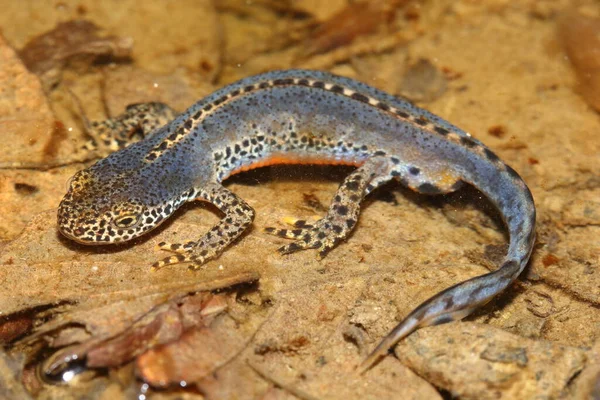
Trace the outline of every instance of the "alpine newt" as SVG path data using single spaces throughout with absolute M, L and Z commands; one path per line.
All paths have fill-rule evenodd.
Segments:
M 64 235 L 80 243 L 99 244 L 125 242 L 155 229 L 185 202 L 199 200 L 214 204 L 225 214 L 220 222 L 198 239 L 179 244 L 160 243 L 159 247 L 175 254 L 154 264 L 155 268 L 186 262 L 196 269 L 221 253 L 253 223 L 254 211 L 245 201 L 224 187 L 221 183 L 233 174 L 264 166 L 278 164 L 344 164 L 358 167 L 343 182 L 334 196 L 326 216 L 317 222 L 298 221 L 292 229 L 266 228 L 267 232 L 293 241 L 278 250 L 283 254 L 314 248 L 321 257 L 347 237 L 356 225 L 362 200 L 372 191 L 391 180 L 396 180 L 419 193 L 440 194 L 455 191 L 464 183 L 472 185 L 485 195 L 500 211 L 510 236 L 507 255 L 497 270 L 457 284 L 430 298 L 406 316 L 363 362 L 362 370 L 368 368 L 397 342 L 418 328 L 461 319 L 508 287 L 525 268 L 534 245 L 536 212 L 532 195 L 521 177 L 478 140 L 439 117 L 408 102 L 356 81 L 323 72 L 303 70 L 288 70 L 271 72 L 247 78 L 225 87 L 203 99 L 178 116 L 168 106 L 158 103 L 133 105 L 121 116 L 95 126 L 104 133 L 96 145 L 120 149 L 73 176 L 58 211 L 58 227 Z M 144 132 L 144 139 L 128 145 L 127 139 L 132 131 Z M 105 132 L 119 131 L 112 137 Z

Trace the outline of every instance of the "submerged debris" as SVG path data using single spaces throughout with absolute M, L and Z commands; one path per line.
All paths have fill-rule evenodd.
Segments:
M 61 79 L 62 70 L 70 63 L 76 61 L 82 62 L 87 65 L 102 59 L 126 59 L 130 57 L 133 44 L 132 38 L 121 38 L 111 35 L 101 35 L 99 27 L 90 21 L 82 20 L 73 20 L 58 24 L 54 29 L 29 41 L 19 53 L 23 62 L 30 71 L 40 76 L 46 89 L 56 85 Z

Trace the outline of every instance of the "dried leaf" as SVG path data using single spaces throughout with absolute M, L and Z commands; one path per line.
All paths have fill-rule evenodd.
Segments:
M 225 316 L 215 320 L 210 327 L 197 328 L 184 333 L 180 340 L 172 343 L 154 348 L 139 357 L 136 362 L 137 374 L 145 381 L 155 387 L 163 387 L 175 385 L 189 385 L 199 381 L 226 363 L 239 353 L 246 345 L 248 339 L 238 327 L 234 320 Z
M 156 346 L 178 340 L 184 331 L 196 327 L 207 324 L 219 313 L 225 311 L 226 305 L 223 296 L 214 296 L 207 293 L 202 293 L 197 295 L 184 298 L 182 306 L 173 301 L 158 307 L 150 312 L 126 331 L 119 334 L 115 337 L 99 343 L 87 352 L 87 366 L 92 368 L 117 366 L 126 363 L 139 355 Z
M 90 21 L 82 20 L 74 20 L 60 23 L 52 30 L 29 41 L 19 53 L 21 58 L 28 69 L 41 77 L 46 88 L 50 88 L 59 82 L 63 68 L 70 62 L 74 60 L 84 60 L 88 65 L 102 57 L 106 59 L 121 59 L 130 57 L 133 43 L 132 38 L 120 38 L 110 35 L 100 35 L 100 28 Z
M 306 41 L 305 48 L 304 57 L 328 52 L 332 50 L 349 44 L 361 35 L 367 35 L 372 33 L 388 24 L 391 18 L 390 13 L 370 2 L 357 2 L 349 5 L 318 26 Z
M 223 295 L 215 296 L 207 292 L 203 292 L 198 294 L 177 299 L 159 305 L 148 312 L 126 329 L 107 339 L 100 337 L 92 337 L 85 342 L 62 349 L 54 354 L 44 362 L 44 375 L 55 376 L 70 368 L 71 363 L 84 361 L 85 367 L 92 368 L 115 367 L 125 364 L 141 354 L 157 346 L 177 341 L 185 331 L 206 326 L 220 313 L 226 309 L 226 304 Z

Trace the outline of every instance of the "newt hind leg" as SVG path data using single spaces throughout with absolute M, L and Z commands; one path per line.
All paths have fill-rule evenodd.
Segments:
M 100 121 L 86 122 L 86 128 L 91 138 L 81 149 L 82 152 L 93 152 L 102 157 L 142 139 L 158 128 L 166 124 L 176 117 L 176 112 L 164 103 L 153 102 L 128 105 L 123 113 L 115 117 Z
M 365 196 L 378 187 L 394 179 L 398 180 L 410 188 L 418 192 L 428 194 L 438 194 L 451 192 L 462 186 L 458 176 L 447 170 L 437 171 L 433 169 L 425 170 L 402 163 L 395 157 L 376 156 L 370 159 L 346 178 L 337 191 L 332 201 L 326 216 L 313 224 L 300 219 L 294 223 L 293 229 L 282 229 L 271 227 L 265 228 L 265 232 L 280 237 L 295 241 L 278 249 L 281 254 L 287 254 L 306 249 L 317 249 L 319 258 L 323 257 L 341 241 L 347 238 L 356 225 L 360 212 L 360 205 Z
M 391 170 L 393 165 L 388 158 L 380 157 L 375 157 L 370 159 L 363 165 L 347 177 L 338 189 L 332 201 L 326 216 L 315 223 L 311 223 L 301 220 L 295 222 L 294 229 L 280 229 L 271 227 L 265 228 L 265 232 L 276 236 L 294 240 L 293 242 L 278 249 L 281 254 L 287 254 L 306 249 L 316 249 L 320 258 L 324 257 L 327 253 L 341 241 L 347 238 L 356 225 L 360 211 L 360 204 L 366 195 L 377 186 L 392 179 Z

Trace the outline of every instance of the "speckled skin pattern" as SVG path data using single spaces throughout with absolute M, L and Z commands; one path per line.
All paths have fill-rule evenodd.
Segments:
M 278 251 L 288 254 L 303 249 L 316 249 L 321 257 L 349 235 L 358 220 L 361 202 L 370 191 L 393 179 L 420 193 L 437 194 L 454 191 L 463 183 L 471 184 L 488 197 L 501 213 L 510 235 L 509 248 L 505 259 L 497 270 L 458 284 L 434 296 L 416 308 L 382 341 L 360 367 L 364 371 L 386 353 L 391 346 L 416 329 L 462 318 L 508 287 L 522 271 L 529 259 L 535 239 L 535 207 L 531 193 L 518 174 L 481 143 L 463 131 L 431 113 L 360 82 L 318 71 L 290 70 L 271 72 L 244 79 L 219 90 L 195 104 L 171 122 L 146 134 L 145 138 L 112 154 L 74 176 L 58 211 L 58 227 L 64 235 L 81 243 L 94 244 L 124 242 L 154 229 L 185 202 L 200 199 L 216 205 L 226 216 L 200 239 L 181 244 L 160 243 L 160 247 L 175 254 L 155 264 L 156 268 L 171 264 L 188 263 L 195 269 L 216 256 L 253 223 L 254 211 L 246 202 L 222 186 L 221 182 L 232 174 L 266 165 L 279 164 L 345 164 L 359 167 L 340 185 L 325 217 L 313 225 L 299 220 L 292 229 L 266 228 L 267 232 L 294 240 Z M 150 116 L 145 104 L 129 107 L 128 114 L 106 123 L 130 129 L 154 128 L 157 119 Z M 154 103 L 163 119 L 172 113 L 168 107 Z M 140 116 L 134 116 L 136 108 L 141 108 Z M 116 137 L 128 136 L 121 131 Z

